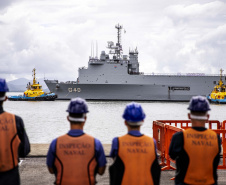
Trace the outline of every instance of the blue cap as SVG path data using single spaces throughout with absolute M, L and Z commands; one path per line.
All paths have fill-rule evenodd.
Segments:
M 128 104 L 125 109 L 124 112 L 123 117 L 126 121 L 133 122 L 138 122 L 144 120 L 145 116 L 145 113 L 144 113 L 142 108 L 140 104 L 133 102 L 129 104 Z
M 0 92 L 8 92 L 9 90 L 6 82 L 5 79 L 0 78 Z
M 211 110 L 209 104 L 209 102 L 206 97 L 202 96 L 195 96 L 191 98 L 188 109 L 191 111 L 196 112 L 206 112 L 210 110 Z
M 86 101 L 84 99 L 77 97 L 79 98 L 75 98 L 70 101 L 68 108 L 66 111 L 70 113 L 77 114 L 83 114 L 89 112 L 88 109 L 88 107 Z

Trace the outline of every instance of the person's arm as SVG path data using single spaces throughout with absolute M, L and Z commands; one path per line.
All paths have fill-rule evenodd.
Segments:
M 25 129 L 23 121 L 21 117 L 15 115 L 16 124 L 18 136 L 21 142 L 20 144 L 18 154 L 19 152 L 19 157 L 25 157 L 29 154 L 30 150 L 30 143 L 27 135 Z
M 118 138 L 117 137 L 112 140 L 112 144 L 111 148 L 110 155 L 111 158 L 115 158 L 118 154 Z
M 157 148 L 156 140 L 154 138 L 155 152 L 156 157 L 153 163 L 151 168 L 151 172 L 153 179 L 153 181 L 154 185 L 159 185 L 160 183 L 161 168 L 158 161 Z
M 221 150 L 221 140 L 220 135 L 217 134 L 218 139 L 218 143 L 219 153 L 220 156 Z
M 103 175 L 105 171 L 106 167 L 105 165 L 104 167 L 100 167 L 98 168 L 98 172 L 96 172 L 100 175 Z
M 54 174 L 54 172 L 53 168 L 49 167 L 48 168 L 49 173 Z
M 171 141 L 169 149 L 169 154 L 171 158 L 171 159 L 175 160 L 178 156 L 182 150 L 183 148 L 183 132 L 178 132 L 174 134 L 171 140 Z
M 48 168 L 49 173 L 54 174 L 54 165 L 56 150 L 56 140 L 58 139 L 54 139 L 50 145 L 49 148 L 47 155 L 46 163 Z
M 156 156 L 158 157 L 157 152 L 157 144 L 155 139 L 153 137 L 155 149 Z
M 95 139 L 95 155 L 97 162 L 98 167 L 97 172 L 99 175 L 103 175 L 105 171 L 106 167 L 106 163 L 107 163 L 103 147 L 101 143 L 98 139 Z

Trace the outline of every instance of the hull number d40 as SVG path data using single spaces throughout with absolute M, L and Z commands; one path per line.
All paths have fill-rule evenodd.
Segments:
M 68 92 L 74 92 L 72 91 L 77 92 L 79 92 L 77 93 L 81 92 L 81 88 L 68 88 Z

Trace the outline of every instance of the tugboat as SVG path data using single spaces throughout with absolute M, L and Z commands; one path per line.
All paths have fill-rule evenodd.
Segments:
M 208 96 L 207 97 L 210 102 L 219 103 L 226 103 L 226 84 L 225 86 L 222 80 L 222 75 L 223 69 L 220 69 L 220 80 L 218 81 L 218 85 L 216 85 L 210 95 Z
M 35 77 L 36 72 L 35 74 L 36 69 L 35 68 L 32 70 L 33 74 L 33 84 L 32 84 L 29 82 L 26 87 L 27 89 L 24 93 L 23 95 L 13 96 L 8 96 L 8 99 L 12 101 L 54 101 L 57 97 L 58 96 L 54 93 L 46 93 L 42 90 L 42 86 L 37 81 Z

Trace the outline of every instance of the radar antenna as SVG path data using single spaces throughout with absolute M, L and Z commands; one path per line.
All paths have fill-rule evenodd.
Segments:
M 117 33 L 117 37 L 118 43 L 117 41 L 116 46 L 118 46 L 118 50 L 116 50 L 116 52 L 117 58 L 121 58 L 122 51 L 121 38 L 121 29 L 123 29 L 123 26 L 118 24 L 117 26 L 116 24 L 115 28 L 118 30 Z

